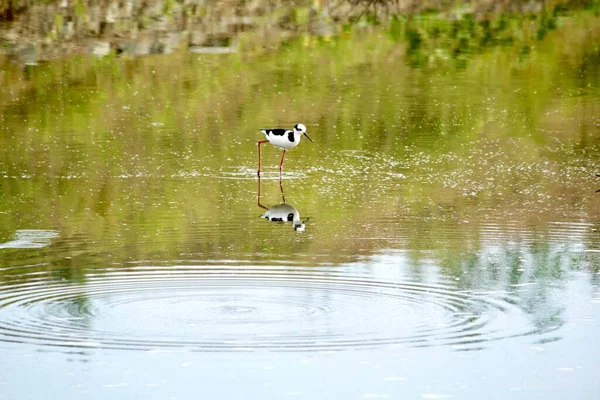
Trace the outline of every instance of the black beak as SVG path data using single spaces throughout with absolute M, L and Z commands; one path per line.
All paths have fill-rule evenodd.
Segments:
M 306 132 L 302 133 L 307 137 L 309 141 L 313 142 L 313 140 L 308 136 Z

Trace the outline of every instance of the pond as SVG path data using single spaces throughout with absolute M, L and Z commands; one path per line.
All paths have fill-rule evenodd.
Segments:
M 600 166 L 600 20 L 584 13 L 560 19 L 557 27 L 528 41 L 512 41 L 450 53 L 431 44 L 397 39 L 393 27 L 365 26 L 330 36 L 299 35 L 271 51 L 188 52 L 182 49 L 166 54 L 139 57 L 78 55 L 27 65 L 0 57 L 0 346 L 4 368 L 0 372 L 0 399 L 152 398 L 185 399 L 193 396 L 228 398 L 462 398 L 591 399 L 600 396 L 600 348 L 600 252 Z M 281 149 L 262 144 L 262 176 L 257 177 L 257 142 L 264 139 L 260 128 L 291 127 L 303 122 L 310 137 L 288 152 L 280 175 Z

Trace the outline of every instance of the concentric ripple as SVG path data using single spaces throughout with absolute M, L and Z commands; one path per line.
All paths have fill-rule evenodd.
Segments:
M 510 299 L 457 291 L 448 286 L 408 282 L 398 282 L 343 274 L 333 268 L 293 269 L 282 267 L 187 267 L 137 267 L 124 271 L 87 274 L 83 283 L 53 280 L 46 274 L 19 275 L 18 281 L 4 283 L 0 292 L 0 343 L 26 343 L 41 346 L 78 347 L 133 350 L 156 350 L 183 349 L 214 352 L 259 350 L 280 351 L 330 351 L 378 346 L 455 346 L 460 349 L 476 348 L 485 342 L 519 336 L 542 333 Z

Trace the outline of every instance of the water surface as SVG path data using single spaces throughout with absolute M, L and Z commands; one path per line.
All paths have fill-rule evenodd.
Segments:
M 455 58 L 414 52 L 387 31 L 374 27 L 352 30 L 335 37 L 302 36 L 269 53 L 196 54 L 183 51 L 147 57 L 74 57 L 23 67 L 7 58 L 0 61 L 0 346 L 6 366 L 0 373 L 0 399 L 85 398 L 294 397 L 317 398 L 596 398 L 600 393 L 597 340 L 600 333 L 599 180 L 595 177 L 600 149 L 599 25 L 596 17 L 580 15 L 560 20 L 560 26 L 524 51 L 522 43 L 510 43 Z M 258 128 L 288 126 L 304 122 L 314 143 L 304 141 L 287 155 L 281 180 L 278 171 L 280 151 L 264 145 L 262 179 L 256 179 Z M 302 223 L 302 230 L 287 221 L 287 214 Z M 284 222 L 269 221 L 282 214 Z

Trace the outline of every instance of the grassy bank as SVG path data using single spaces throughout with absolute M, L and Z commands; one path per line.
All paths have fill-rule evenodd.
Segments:
M 561 18 L 581 9 L 599 15 L 600 0 L 544 1 L 441 1 L 389 0 L 291 1 L 274 3 L 265 1 L 201 1 L 154 0 L 104 1 L 76 0 L 66 1 L 0 0 L 0 53 L 15 55 L 25 64 L 34 64 L 38 61 L 78 53 L 91 53 L 101 56 L 124 53 L 135 55 L 170 53 L 181 48 L 201 52 L 235 52 L 241 50 L 266 50 L 277 48 L 291 37 L 306 34 L 318 37 L 331 37 L 349 29 L 381 25 L 396 42 L 408 42 L 407 50 L 415 66 L 433 58 L 460 58 L 489 47 L 533 39 L 542 39 L 561 23 Z M 525 56 L 530 49 L 527 43 L 522 49 Z

